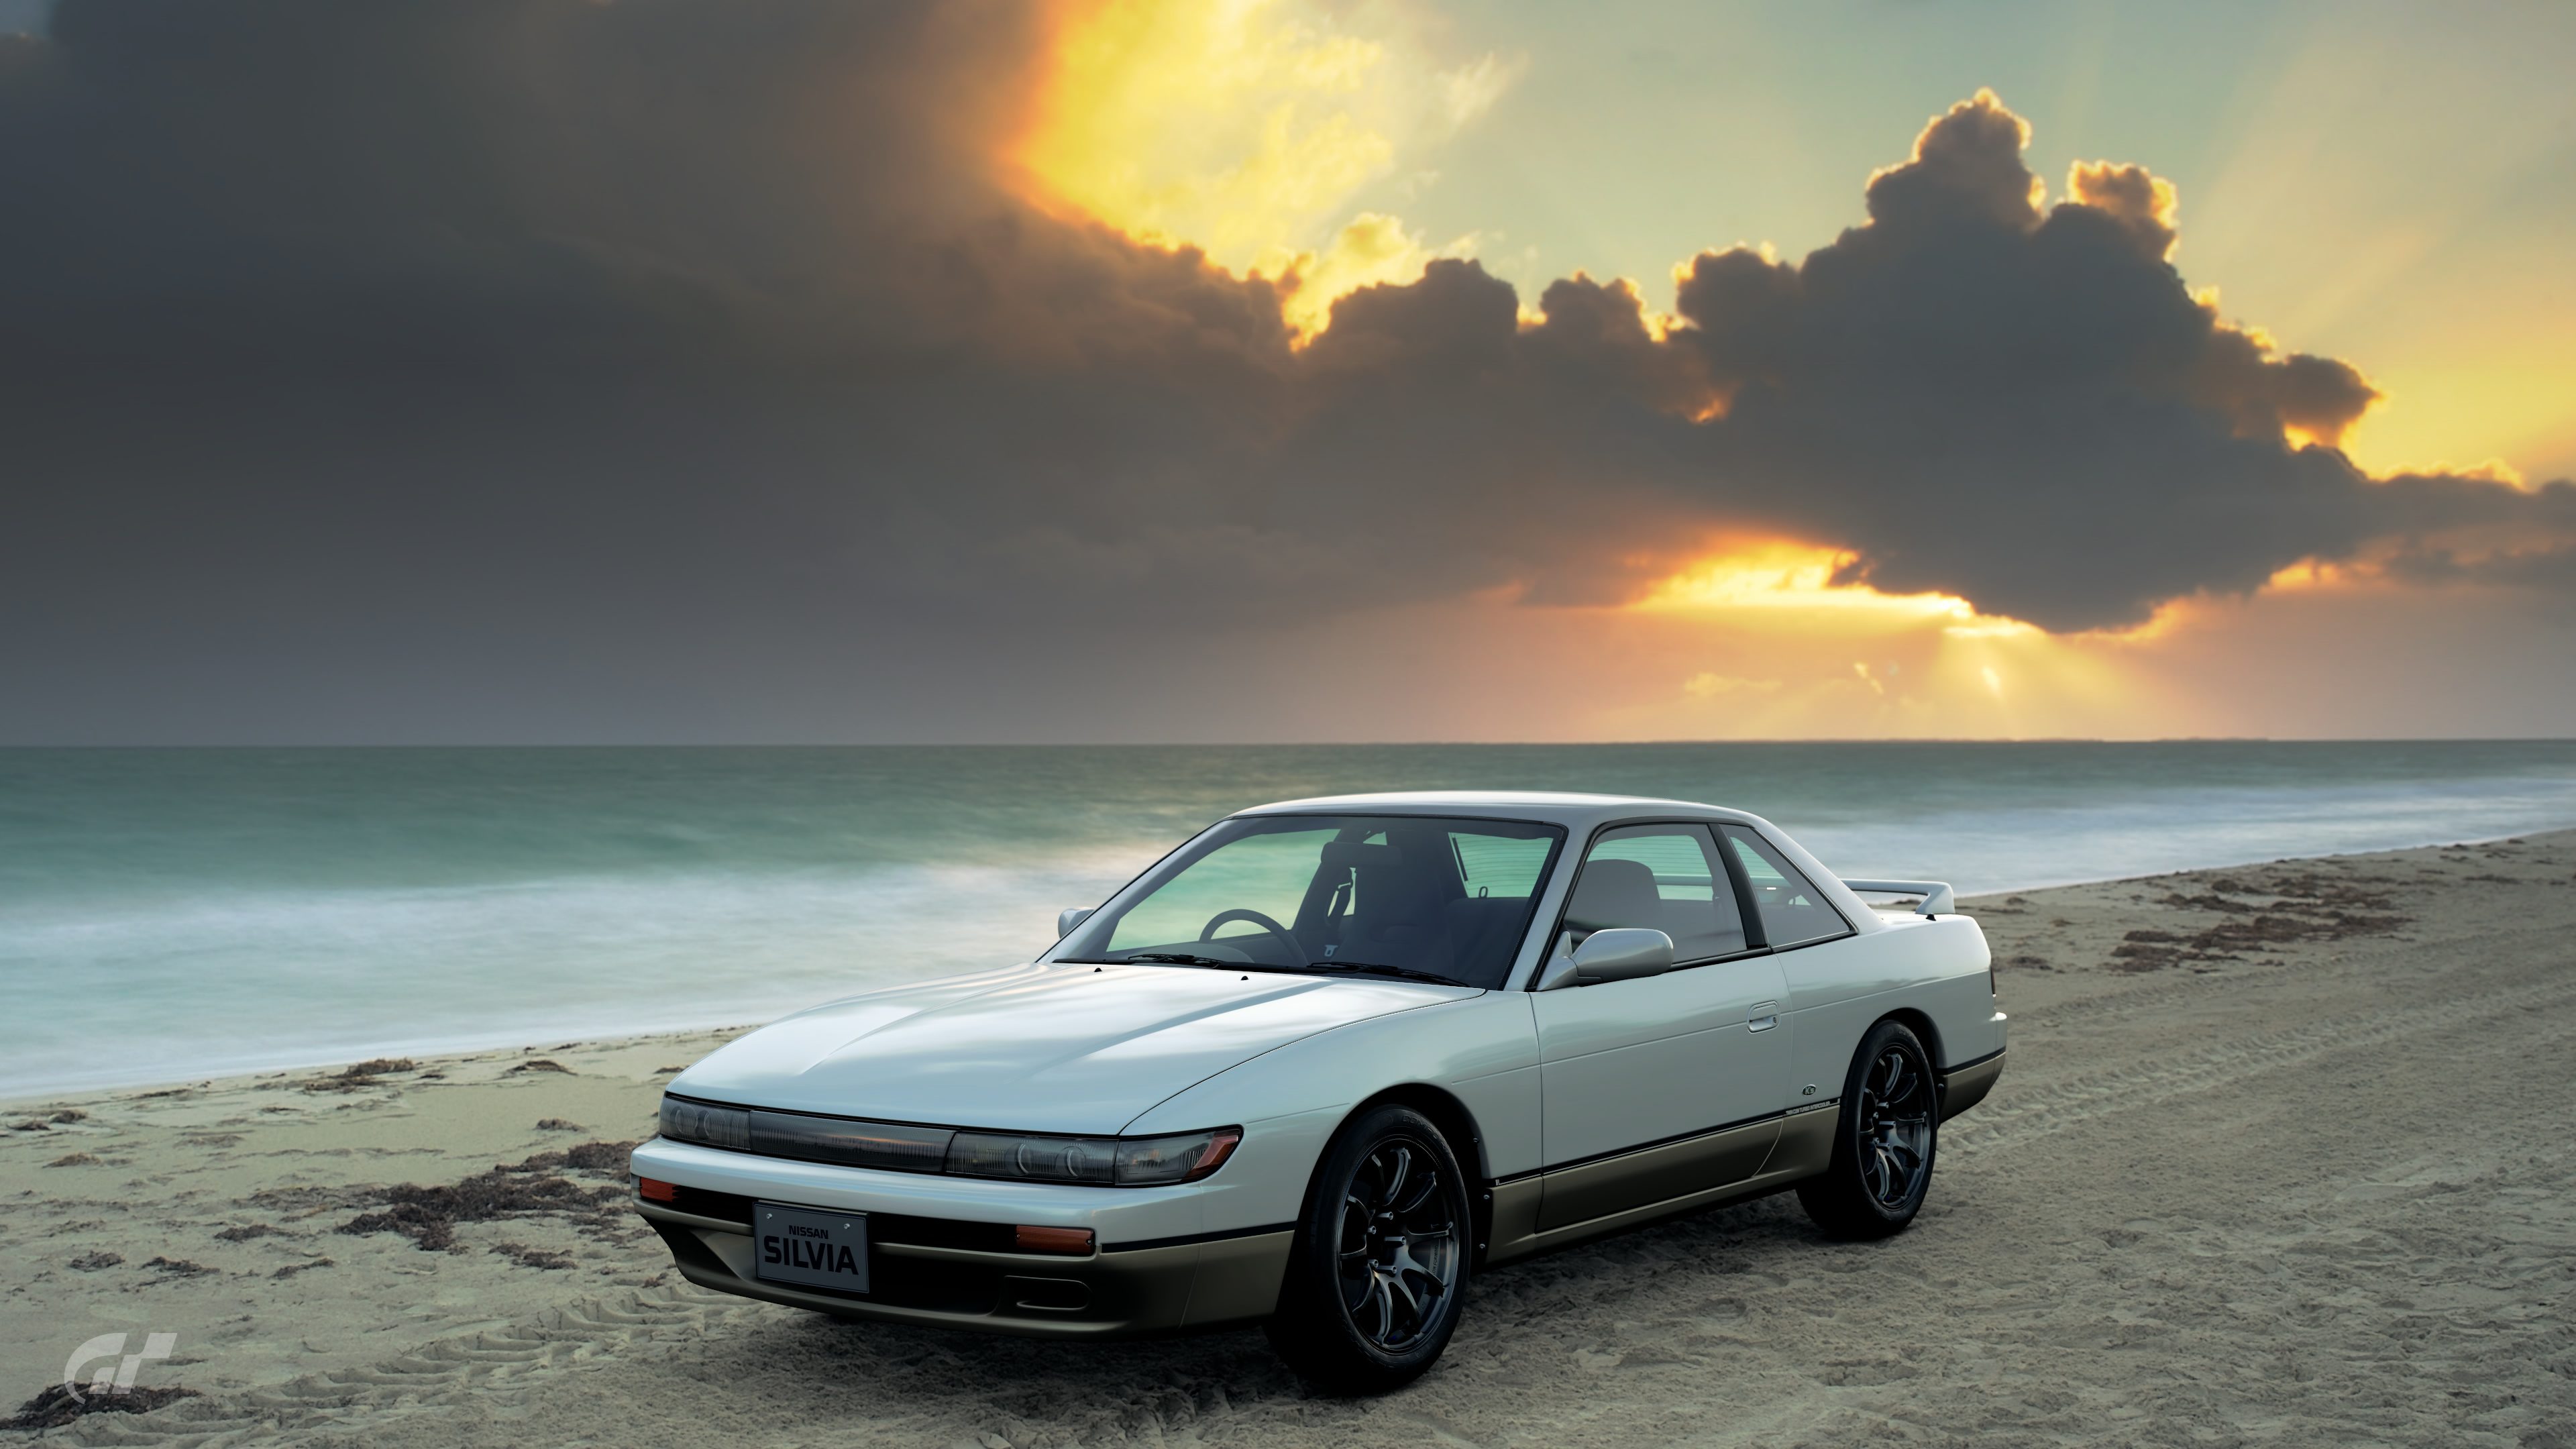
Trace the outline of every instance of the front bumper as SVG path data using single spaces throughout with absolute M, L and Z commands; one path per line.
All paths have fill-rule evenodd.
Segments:
M 1293 1236 L 1288 1224 L 1218 1232 L 1194 1230 L 1204 1219 L 1200 1188 L 1121 1190 L 986 1182 L 855 1169 L 753 1157 L 656 1139 L 635 1152 L 634 1172 L 680 1185 L 675 1205 L 636 1199 L 636 1208 L 663 1239 L 683 1276 L 702 1287 L 842 1316 L 1036 1336 L 1105 1337 L 1211 1327 L 1267 1317 L 1274 1310 Z M 756 1275 L 750 1209 L 758 1200 L 870 1213 L 868 1294 L 860 1295 L 760 1281 Z M 1085 1256 L 1013 1252 L 988 1246 L 1013 1223 L 1092 1227 L 1096 1248 Z

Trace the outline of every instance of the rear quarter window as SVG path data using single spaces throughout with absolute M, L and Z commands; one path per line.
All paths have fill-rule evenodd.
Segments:
M 1770 946 L 1786 947 L 1848 934 L 1852 928 L 1835 907 L 1825 899 L 1804 874 L 1747 826 L 1725 825 L 1721 832 L 1745 871 Z

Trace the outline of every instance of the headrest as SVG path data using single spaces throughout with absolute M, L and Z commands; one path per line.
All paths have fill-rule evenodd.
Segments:
M 1399 867 L 1404 862 L 1404 852 L 1398 847 L 1387 844 L 1368 844 L 1356 842 L 1332 841 L 1322 846 L 1321 865 L 1328 869 L 1359 867 Z
M 1623 927 L 1654 926 L 1661 920 L 1661 900 L 1651 868 L 1643 862 L 1618 858 L 1597 858 L 1585 863 L 1567 912 L 1567 925 L 1587 931 Z

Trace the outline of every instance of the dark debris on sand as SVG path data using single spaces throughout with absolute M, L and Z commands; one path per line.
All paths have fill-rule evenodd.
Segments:
M 539 1153 L 506 1170 L 517 1172 L 529 1172 L 561 1169 L 597 1174 L 610 1174 L 624 1179 L 635 1143 L 631 1141 L 620 1142 L 594 1141 L 555 1151 Z
M 30 1431 L 63 1427 L 84 1416 L 99 1413 L 148 1413 L 181 1399 L 200 1396 L 198 1391 L 178 1386 L 133 1388 L 122 1392 L 91 1392 L 85 1395 L 76 1394 L 69 1386 L 55 1383 L 24 1403 L 15 1415 L 0 1420 L 0 1429 Z
M 388 1074 L 414 1072 L 418 1064 L 410 1058 L 378 1058 L 354 1064 L 338 1073 L 308 1080 L 300 1084 L 301 1090 L 308 1092 L 353 1092 L 382 1085 L 378 1078 Z
M 520 1266 L 543 1270 L 564 1270 L 574 1267 L 574 1258 L 566 1251 L 541 1249 L 514 1242 L 503 1242 L 492 1245 L 491 1252 L 508 1258 Z
M 382 1210 L 361 1214 L 336 1230 L 354 1236 L 390 1230 L 410 1238 L 424 1251 L 457 1250 L 454 1231 L 457 1224 L 541 1216 L 558 1216 L 590 1229 L 623 1227 L 628 1188 L 624 1180 L 633 1142 L 589 1142 L 558 1151 L 539 1153 L 517 1164 L 498 1166 L 447 1185 L 400 1184 L 380 1190 Z M 582 1184 L 562 1175 L 565 1171 L 618 1178 L 615 1184 Z
M 2220 876 L 2209 880 L 2202 894 L 2169 893 L 2158 904 L 2229 917 L 2196 932 L 2145 928 L 2130 930 L 2112 953 L 2114 968 L 2135 973 L 2191 962 L 2236 961 L 2286 945 L 2392 933 L 2412 922 L 2412 918 L 2396 912 L 2393 894 L 2368 887 L 2394 884 L 2380 877 L 2353 876 L 2331 877 L 2311 872 L 2257 877 Z M 2243 901 L 2244 896 L 2270 897 L 2267 901 Z
M 573 1074 L 571 1069 L 549 1058 L 539 1058 L 516 1064 L 506 1070 L 505 1075 L 539 1072 Z

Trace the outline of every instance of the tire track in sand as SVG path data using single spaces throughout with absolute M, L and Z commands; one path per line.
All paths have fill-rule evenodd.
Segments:
M 1941 1151 L 1973 1153 L 2018 1145 L 2109 1114 L 2158 1105 L 2185 1096 L 2216 1090 L 2334 1052 L 2366 1048 L 2506 1016 L 2541 1013 L 2576 1000 L 2576 972 L 2542 982 L 2458 997 L 2421 1007 L 2397 1002 L 2371 1010 L 2218 1041 L 2181 1056 L 2108 1068 L 2011 1091 L 2009 1070 L 1999 1094 L 1941 1133 Z

